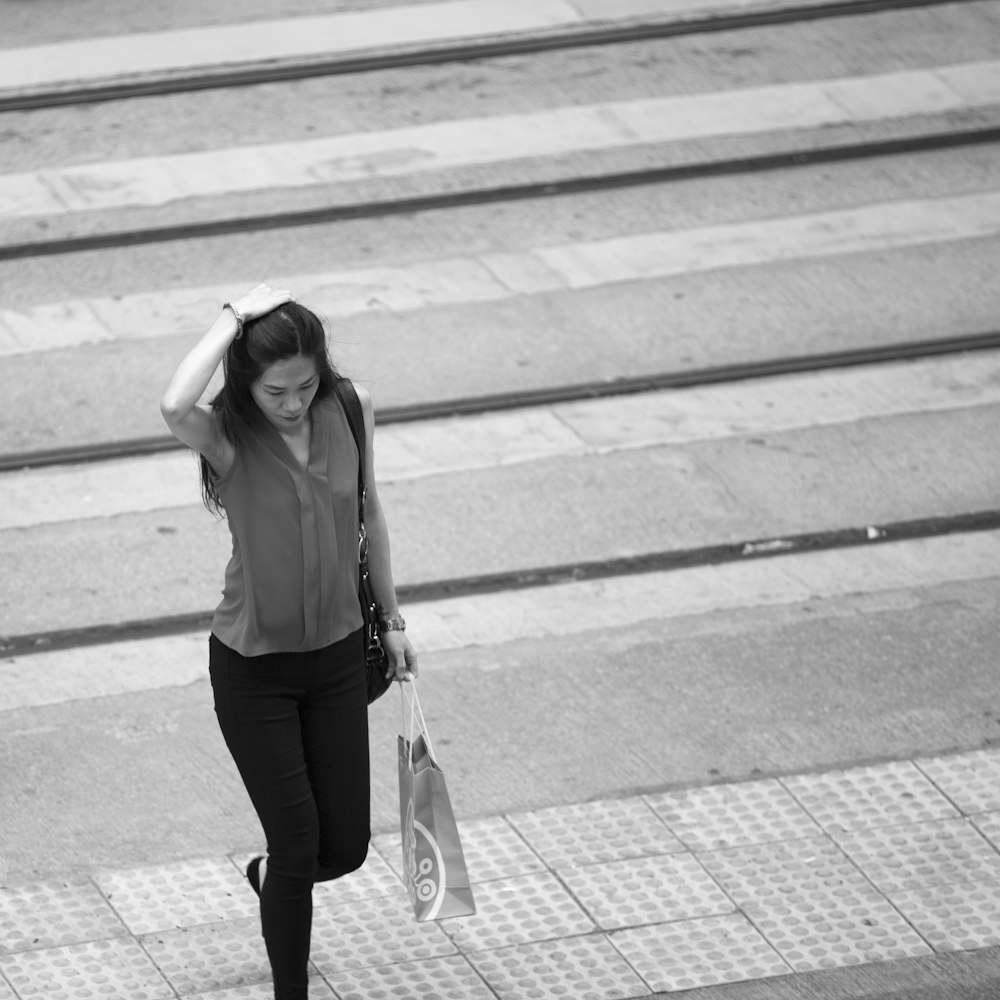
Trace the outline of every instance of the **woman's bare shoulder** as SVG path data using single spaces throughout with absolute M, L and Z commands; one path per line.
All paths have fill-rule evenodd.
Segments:
M 372 414 L 373 408 L 372 398 L 370 392 L 362 385 L 345 377 L 342 381 L 353 388 L 361 405 L 363 412 L 367 418 Z M 323 404 L 327 407 L 335 409 L 342 409 L 343 407 L 338 397 L 338 393 L 334 392 L 327 399 L 323 400 Z
M 371 412 L 373 406 L 371 394 L 367 388 L 357 383 L 352 383 L 363 409 L 367 412 Z

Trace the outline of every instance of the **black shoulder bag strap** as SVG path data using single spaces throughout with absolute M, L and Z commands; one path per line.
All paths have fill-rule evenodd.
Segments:
M 366 496 L 366 486 L 364 476 L 366 453 L 366 441 L 363 410 L 352 382 L 348 379 L 342 379 L 335 386 L 336 393 L 344 409 L 359 454 L 358 478 L 359 529 L 364 523 L 364 504 Z
M 366 440 L 363 411 L 353 384 L 347 379 L 342 379 L 335 387 L 336 394 L 344 409 L 358 452 L 359 579 L 358 593 L 363 615 L 365 631 L 365 647 L 369 704 L 382 695 L 392 683 L 384 677 L 387 667 L 387 657 L 379 635 L 377 608 L 370 582 L 367 555 L 367 537 L 364 518 L 364 508 L 367 489 L 365 482 Z

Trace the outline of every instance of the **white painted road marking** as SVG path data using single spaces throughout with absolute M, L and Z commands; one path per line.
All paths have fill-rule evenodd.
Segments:
M 738 383 L 647 393 L 472 416 L 389 425 L 379 430 L 376 441 L 380 482 L 390 482 L 561 457 L 582 456 L 840 424 L 896 415 L 993 406 L 1000 434 L 1000 351 L 965 355 L 744 381 Z M 0 531 L 37 525 L 199 504 L 196 462 L 188 451 L 110 461 L 58 466 L 0 474 Z
M 757 266 L 789 260 L 868 252 L 997 236 L 1000 232 L 1000 191 L 984 191 L 950 197 L 878 203 L 846 209 L 681 230 L 643 233 L 592 241 L 384 267 L 275 277 L 271 284 L 292 289 L 298 299 L 333 319 L 370 312 L 404 312 L 443 305 L 504 300 L 519 295 L 598 287 L 618 282 L 658 279 L 724 268 Z M 80 344 L 194 333 L 207 328 L 222 303 L 235 293 L 232 285 L 156 290 L 117 297 L 82 299 L 38 305 L 21 310 L 0 309 L 0 356 L 56 349 Z
M 365 132 L 291 143 L 267 144 L 52 168 L 0 176 L 0 218 L 57 216 L 78 212 L 161 206 L 193 198 L 220 197 L 241 192 L 307 188 L 444 170 L 688 140 L 854 124 L 927 114 L 961 111 L 996 103 L 1000 92 L 1000 60 L 882 74 L 751 88 L 681 97 L 662 97 L 434 123 L 378 132 Z
M 915 540 L 655 573 L 626 576 L 408 605 L 405 616 L 421 652 L 421 670 L 435 670 L 435 652 L 606 629 L 619 629 L 651 621 L 744 608 L 769 607 L 929 587 L 952 582 L 996 578 L 1000 564 L 1000 532 L 981 532 Z M 0 664 L 0 711 L 184 685 L 207 679 L 207 634 L 201 633 L 128 641 L 6 658 Z

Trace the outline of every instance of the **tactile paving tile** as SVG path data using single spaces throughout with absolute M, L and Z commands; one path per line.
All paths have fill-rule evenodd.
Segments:
M 473 884 L 545 871 L 545 864 L 507 820 L 501 817 L 457 822 L 470 879 Z
M 992 845 L 996 849 L 1000 852 L 1000 812 L 988 812 L 974 815 L 971 819 L 972 823 L 980 832 Z
M 1000 809 L 1000 749 L 987 749 L 955 755 L 916 760 L 918 766 L 959 809 L 966 813 L 977 813 Z
M 130 940 L 108 940 L 65 946 L 60 948 L 26 952 L 0 959 L 0 969 L 21 1000 L 88 1000 L 99 997 L 127 998 L 131 1000 L 171 1000 L 174 994 L 167 982 L 138 944 Z
M 312 961 L 322 974 L 455 954 L 457 948 L 435 921 L 417 922 L 408 896 L 404 891 L 401 895 L 354 902 L 344 907 L 318 908 L 314 910 Z
M 372 848 L 387 865 L 398 879 L 402 880 L 403 876 L 401 840 L 400 832 L 385 833 L 374 836 L 372 840 Z M 463 842 L 463 852 L 465 847 Z
M 438 922 L 462 951 L 497 948 L 509 945 L 589 933 L 595 929 L 594 925 L 572 897 L 552 874 L 545 873 L 529 875 L 483 883 L 477 886 L 475 894 L 477 914 L 473 916 L 451 918 Z
M 765 903 L 747 905 L 743 909 L 759 931 L 793 969 L 798 972 L 925 955 L 930 953 L 928 946 L 881 893 L 867 885 L 863 887 L 843 886 L 833 890 L 815 890 L 807 896 L 790 897 L 785 903 L 770 900 Z
M 937 952 L 975 949 L 1000 944 L 1000 880 L 890 891 L 887 895 L 896 907 Z
M 472 884 L 544 871 L 545 865 L 502 816 L 484 819 L 458 822 L 459 835 Z M 381 835 L 375 838 L 375 846 L 401 880 L 402 877 L 402 859 L 399 833 Z
M 461 955 L 339 973 L 325 977 L 341 1000 L 496 1000 L 495 995 Z
M 630 860 L 563 870 L 561 874 L 569 888 L 601 928 L 610 929 L 732 912 L 736 907 L 693 856 L 684 854 Z
M 313 898 L 315 906 L 333 906 L 342 905 L 347 901 L 362 900 L 400 893 L 406 894 L 405 885 L 382 856 L 372 846 L 364 863 L 360 869 L 334 880 L 314 884 Z M 235 869 L 246 882 L 245 873 L 247 865 L 252 858 L 261 854 L 259 850 L 254 852 L 233 854 L 230 859 Z
M 908 760 L 828 773 L 787 777 L 780 780 L 817 822 L 829 832 L 836 833 L 881 826 L 957 817 L 959 813 L 922 772 Z
M 1000 854 L 964 818 L 868 830 L 837 836 L 838 844 L 870 880 L 882 891 L 987 880 L 1000 879 Z
M 688 848 L 696 851 L 809 837 L 821 832 L 818 826 L 799 804 L 777 780 L 719 785 L 647 795 L 646 800 L 656 813 Z
M 618 1000 L 647 995 L 648 989 L 643 981 L 604 937 L 575 938 L 559 941 L 517 946 L 491 951 L 473 953 L 468 959 L 501 1000 L 558 1000 L 569 997 L 573 1000 Z
M 184 995 L 180 1000 L 273 1000 L 274 994 L 273 982 L 260 983 L 221 990 Z M 335 994 L 322 978 L 316 976 L 309 979 L 309 994 L 310 1000 L 336 1000 Z
M 342 904 L 344 900 L 361 900 L 397 894 L 407 895 L 405 885 L 395 871 L 374 848 L 370 848 L 364 864 L 361 868 L 333 881 L 316 884 L 314 888 L 314 902 L 319 905 L 330 903 L 335 905 Z
M 63 945 L 126 936 L 128 931 L 94 884 L 86 879 L 56 881 L 0 889 L 0 955 L 25 950 L 51 948 Z
M 140 943 L 178 994 L 215 990 L 267 981 L 271 979 L 271 973 L 260 931 L 259 917 L 197 927 L 156 933 L 142 937 Z
M 185 861 L 149 868 L 98 873 L 94 879 L 132 933 L 138 935 L 174 928 L 187 927 L 253 916 L 259 913 L 259 902 L 246 880 L 226 858 Z
M 685 848 L 640 797 L 621 800 L 598 801 L 513 814 L 508 817 L 511 823 L 551 868 L 560 868 L 680 852 Z
M 869 887 L 869 882 L 842 850 L 827 837 L 814 837 L 809 839 L 707 852 L 698 855 L 699 860 L 737 905 L 743 907 L 781 905 L 798 900 L 808 901 L 811 897 L 841 891 L 863 890 Z
M 654 992 L 670 992 L 790 974 L 791 969 L 741 913 L 722 916 L 702 918 L 617 931 L 610 935 L 612 943 Z

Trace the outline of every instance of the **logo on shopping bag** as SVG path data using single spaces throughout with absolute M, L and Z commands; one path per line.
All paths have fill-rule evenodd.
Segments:
M 428 920 L 436 919 L 446 896 L 445 866 L 442 853 L 436 839 L 427 827 L 415 819 L 412 800 L 408 806 L 405 825 L 404 861 L 407 875 L 406 881 L 412 904 L 428 906 L 419 919 Z

